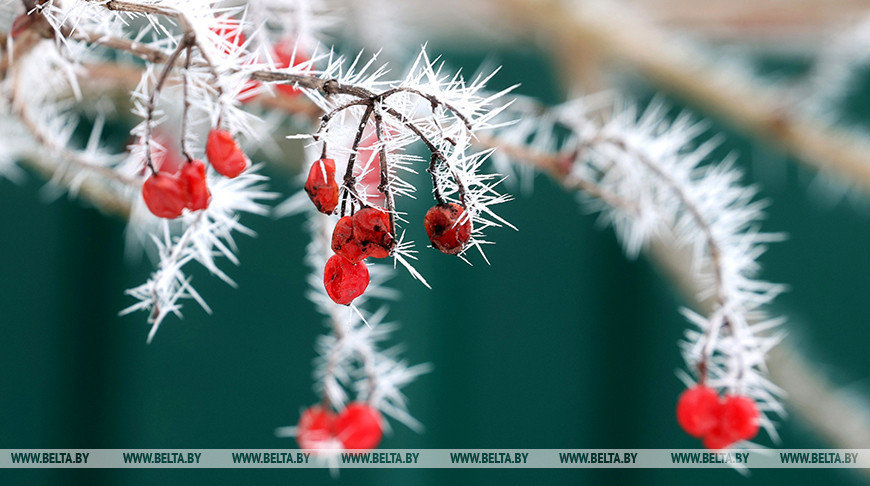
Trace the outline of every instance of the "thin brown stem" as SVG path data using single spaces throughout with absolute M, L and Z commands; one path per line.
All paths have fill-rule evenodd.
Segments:
M 188 34 L 183 37 L 181 41 L 168 59 L 150 95 L 146 109 L 146 118 L 145 137 L 146 149 L 145 153 L 147 166 L 155 175 L 158 171 L 153 164 L 151 151 L 152 135 L 153 115 L 160 92 L 176 61 L 183 51 L 189 48 L 194 43 L 194 38 L 192 34 Z
M 567 156 L 557 155 L 536 151 L 525 146 L 521 146 L 504 142 L 496 138 L 485 136 L 478 136 L 477 145 L 483 148 L 496 149 L 514 159 L 530 165 L 537 169 L 546 173 L 565 188 L 578 190 L 596 199 L 600 200 L 611 207 L 618 208 L 629 213 L 636 214 L 638 210 L 637 205 L 632 201 L 627 200 L 602 188 L 593 181 L 581 178 L 570 169 L 578 154 L 571 154 Z
M 395 219 L 394 196 L 391 187 L 391 183 L 387 156 L 386 145 L 384 142 L 384 135 L 382 127 L 383 123 L 382 115 L 380 111 L 380 106 L 374 112 L 374 116 L 376 136 L 380 146 L 379 148 L 380 182 L 378 188 L 381 193 L 385 195 L 386 207 L 390 220 L 390 225 L 391 245 L 395 245 L 397 238 L 395 226 Z
M 374 104 L 368 104 L 361 118 L 349 156 L 347 166 L 343 180 L 343 187 L 345 191 L 345 195 L 342 199 L 341 212 L 342 217 L 346 215 L 346 202 L 349 194 L 356 196 L 355 186 L 356 179 L 353 173 L 357 156 L 358 149 L 362 139 L 363 134 L 374 109 Z M 353 213 L 353 207 L 351 204 L 351 213 Z
M 433 95 L 424 93 L 416 89 L 403 87 L 398 87 L 385 91 L 379 95 L 380 99 L 384 100 L 394 94 L 401 92 L 406 92 L 414 94 L 430 102 L 433 112 L 438 106 L 442 106 L 452 112 L 458 119 L 462 121 L 469 132 L 473 130 L 470 120 L 459 110 L 449 103 L 440 100 Z
M 187 46 L 184 70 L 182 72 L 183 100 L 183 108 L 181 126 L 180 144 L 182 153 L 186 158 L 189 163 L 192 159 L 192 158 L 188 150 L 187 143 L 187 130 L 188 116 L 190 105 L 190 101 L 188 95 L 188 70 L 190 66 L 191 54 L 192 46 Z
M 436 175 L 437 161 L 446 164 L 457 186 L 459 198 L 463 206 L 465 206 L 466 194 L 464 185 L 456 172 L 449 164 L 446 157 L 440 149 L 412 122 L 403 114 L 393 108 L 387 107 L 383 111 L 397 120 L 414 133 L 424 144 L 428 148 L 432 155 L 429 166 L 426 171 L 432 175 L 433 187 L 433 194 L 440 205 L 444 202 Z
M 438 157 L 436 153 L 432 151 L 430 161 L 427 171 L 431 177 L 433 189 L 433 196 L 439 206 L 445 205 L 446 203 L 440 190 L 439 183 L 437 177 L 437 167 Z

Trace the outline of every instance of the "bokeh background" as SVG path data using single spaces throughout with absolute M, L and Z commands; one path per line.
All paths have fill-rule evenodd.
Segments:
M 147 260 L 124 261 L 124 224 L 70 199 L 45 202 L 42 180 L 32 175 L 25 183 L 0 182 L 0 448 L 295 448 L 294 440 L 275 438 L 274 428 L 295 423 L 302 408 L 318 400 L 310 386 L 315 337 L 327 329 L 306 298 L 304 248 L 308 241 L 301 216 L 279 219 L 248 217 L 245 221 L 259 236 L 238 238 L 241 266 L 227 271 L 240 285 L 235 290 L 202 272 L 194 272 L 194 283 L 215 311 L 210 315 L 188 302 L 184 320 L 167 319 L 151 345 L 144 344 L 148 329 L 143 314 L 121 317 L 116 314 L 131 302 L 122 291 L 143 282 L 152 269 Z M 695 448 L 701 445 L 680 431 L 673 418 L 676 399 L 683 387 L 674 372 L 683 366 L 676 344 L 687 324 L 677 310 L 687 303 L 648 259 L 627 260 L 612 232 L 579 206 L 576 197 L 539 175 L 530 193 L 508 185 L 517 198 L 499 212 L 520 230 L 491 230 L 490 266 L 473 257 L 474 267 L 427 249 L 417 265 L 433 286 L 431 292 L 399 270 L 390 284 L 403 294 L 391 307 L 390 317 L 401 324 L 391 343 L 402 343 L 410 363 L 432 362 L 434 370 L 406 388 L 411 413 L 427 427 L 420 435 L 395 422 L 381 446 L 388 448 Z M 771 199 L 765 230 L 788 233 L 788 240 L 774 245 L 762 259 L 765 279 L 791 285 L 770 311 L 788 316 L 790 338 L 830 380 L 862 397 L 870 391 L 866 294 L 870 287 L 870 211 L 864 206 L 817 197 L 816 176 L 773 148 L 746 139 L 713 121 L 712 130 L 728 134 L 720 153 L 735 152 L 746 171 L 745 183 L 760 185 L 762 197 Z M 478 484 L 483 481 L 526 482 L 539 479 L 580 484 L 776 484 L 867 484 L 859 472 L 831 470 L 754 470 L 745 478 L 730 470 L 342 470 L 337 479 L 322 470 L 127 470 L 0 470 L 1 484 L 225 484 L 281 482 L 308 484 Z M 495 50 L 430 44 L 430 52 L 443 52 L 449 65 L 473 70 L 486 61 L 504 65 L 495 86 L 522 83 L 519 92 L 554 103 L 564 98 L 549 60 L 533 47 Z M 783 448 L 830 447 L 793 416 L 781 422 Z M 757 56 L 753 61 L 762 72 L 785 77 L 806 67 L 799 61 Z M 272 188 L 287 194 L 298 190 L 292 170 L 271 168 Z M 631 79 L 629 94 L 645 104 L 659 89 Z M 860 95 L 850 102 L 856 122 L 870 122 L 864 113 L 870 97 Z M 429 201 L 404 201 L 411 217 L 421 221 Z M 425 241 L 422 224 L 409 228 L 411 239 Z M 119 123 L 114 135 L 123 142 L 125 128 Z M 677 108 L 685 108 L 678 97 L 666 99 Z M 761 444 L 776 446 L 764 435 Z

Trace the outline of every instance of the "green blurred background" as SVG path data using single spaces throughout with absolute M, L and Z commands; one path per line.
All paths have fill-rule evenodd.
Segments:
M 258 233 L 258 238 L 238 237 L 241 266 L 227 270 L 240 286 L 234 290 L 201 271 L 194 271 L 194 283 L 215 311 L 210 317 L 189 301 L 184 320 L 167 319 L 152 345 L 146 345 L 145 315 L 116 316 L 130 301 L 122 291 L 143 282 L 152 269 L 146 260 L 129 265 L 123 258 L 124 224 L 67 198 L 47 204 L 40 200 L 41 181 L 33 177 L 21 186 L 0 180 L 0 365 L 0 448 L 295 448 L 294 440 L 275 438 L 274 428 L 296 423 L 300 409 L 316 401 L 311 379 L 314 339 L 326 328 L 304 296 L 307 269 L 302 262 L 307 238 L 301 218 L 248 217 L 243 221 Z M 411 413 L 427 427 L 420 435 L 397 423 L 381 445 L 387 448 L 694 448 L 700 445 L 679 430 L 672 415 L 682 386 L 673 372 L 683 366 L 676 344 L 687 325 L 677 309 L 686 303 L 647 260 L 627 261 L 612 233 L 579 207 L 575 197 L 541 176 L 530 195 L 511 187 L 518 198 L 499 211 L 520 230 L 490 230 L 489 267 L 475 257 L 473 266 L 424 248 L 418 267 L 435 289 L 430 292 L 400 270 L 392 281 L 403 297 L 391 305 L 391 318 L 402 324 L 391 343 L 403 343 L 410 363 L 431 362 L 435 369 L 407 388 Z M 870 258 L 865 248 L 870 232 L 870 211 L 845 204 L 824 205 L 808 190 L 815 175 L 786 160 L 781 153 L 730 132 L 721 153 L 736 150 L 747 171 L 746 182 L 762 185 L 762 196 L 772 200 L 765 229 L 790 235 L 763 257 L 763 278 L 792 286 L 777 302 L 771 312 L 787 315 L 790 338 L 835 382 L 866 396 L 870 362 L 866 352 Z M 581 484 L 668 484 L 685 481 L 721 484 L 817 483 L 865 484 L 855 472 L 831 470 L 753 470 L 747 479 L 730 470 L 343 470 L 335 480 L 324 470 L 137 470 L 0 470 L 0 484 L 230 484 L 286 481 L 307 484 L 474 484 L 484 481 L 525 482 L 540 479 Z M 534 50 L 464 52 L 446 56 L 451 65 L 473 69 L 486 59 L 505 65 L 495 84 L 524 83 L 519 92 L 554 102 L 561 98 L 549 65 Z M 784 448 L 828 447 L 794 417 L 780 424 Z M 294 174 L 273 170 L 273 188 L 286 193 L 298 189 L 289 182 Z M 403 201 L 412 219 L 421 220 L 429 200 Z M 416 242 L 426 241 L 421 224 L 408 229 Z M 638 82 L 635 96 L 648 100 L 652 90 Z M 761 443 L 774 446 L 765 435 Z

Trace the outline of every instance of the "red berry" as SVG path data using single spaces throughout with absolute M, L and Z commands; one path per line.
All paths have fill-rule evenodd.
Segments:
M 319 406 L 312 406 L 303 412 L 297 425 L 297 432 L 296 439 L 301 449 L 317 449 L 330 448 L 334 437 L 334 428 L 336 417 L 334 413 Z
M 172 219 L 179 217 L 187 205 L 187 198 L 183 182 L 177 177 L 160 172 L 150 176 L 143 185 L 142 190 L 142 194 L 146 205 L 153 214 L 161 218 Z
M 454 255 L 460 253 L 471 238 L 471 222 L 469 217 L 460 223 L 465 211 L 463 207 L 454 203 L 447 203 L 434 206 L 428 210 L 424 218 L 424 225 L 432 246 L 443 253 Z
M 701 385 L 697 385 L 684 391 L 680 396 L 677 406 L 677 421 L 681 428 L 691 436 L 700 438 L 715 428 L 718 422 L 720 402 L 719 397 L 715 390 Z
M 371 449 L 376 447 L 382 438 L 381 417 L 378 411 L 366 404 L 357 402 L 352 402 L 341 413 L 335 423 L 336 436 L 344 445 L 345 449 Z
M 336 225 L 332 237 L 332 250 L 337 254 L 342 256 L 353 263 L 358 263 L 367 257 L 356 242 L 353 236 L 353 218 L 349 216 L 345 216 L 340 219 Z
M 335 164 L 333 159 L 324 158 L 318 160 L 311 167 L 304 188 L 311 200 L 319 211 L 325 214 L 331 214 L 339 203 L 339 187 L 335 180 Z
M 702 442 L 704 447 L 711 450 L 727 449 L 735 441 L 723 431 L 720 426 L 717 426 L 703 437 Z
M 757 434 L 759 429 L 759 425 L 758 421 L 759 415 L 755 402 L 748 397 L 736 395 L 730 395 L 725 397 L 725 401 L 721 406 L 719 420 L 719 424 L 725 434 L 735 440 L 748 440 L 754 438 Z
M 206 168 L 204 163 L 199 160 L 192 160 L 182 168 L 180 177 L 185 189 L 187 201 L 187 208 L 194 211 L 208 208 L 210 193 L 206 181 Z
M 206 147 L 206 154 L 210 163 L 218 173 L 230 178 L 235 178 L 245 170 L 249 165 L 249 161 L 237 143 L 229 132 L 219 129 L 212 129 L 209 134 Z
M 348 305 L 357 297 L 363 294 L 369 283 L 369 271 L 364 263 L 355 264 L 340 255 L 334 255 L 327 261 L 324 272 L 324 284 L 328 295 L 334 302 L 344 305 Z
M 364 208 L 355 213 L 353 217 L 353 236 L 356 243 L 365 255 L 375 258 L 384 258 L 389 256 L 394 242 L 390 229 L 391 229 L 390 214 L 372 206 L 368 208 Z
M 283 40 L 274 46 L 274 53 L 277 63 L 277 67 L 282 68 L 294 67 L 304 63 L 310 59 L 298 50 L 293 42 L 289 40 Z M 289 97 L 295 97 L 301 94 L 300 90 L 289 84 L 279 84 L 275 87 L 278 91 Z

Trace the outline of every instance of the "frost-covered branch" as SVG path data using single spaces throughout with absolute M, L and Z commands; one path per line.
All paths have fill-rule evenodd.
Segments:
M 769 332 L 781 321 L 777 319 L 759 321 L 761 308 L 783 290 L 781 286 L 757 280 L 758 265 L 755 259 L 763 252 L 765 243 L 778 240 L 778 236 L 759 233 L 758 226 L 763 204 L 754 200 L 755 190 L 739 186 L 740 174 L 726 162 L 718 164 L 707 163 L 716 141 L 700 144 L 695 141 L 703 128 L 686 115 L 669 122 L 663 105 L 655 105 L 639 114 L 633 106 L 615 106 L 610 114 L 598 118 L 583 99 L 557 107 L 536 117 L 524 112 L 520 122 L 503 130 L 494 137 L 498 144 L 531 148 L 501 152 L 499 157 L 509 158 L 537 153 L 552 154 L 556 174 L 566 180 L 576 179 L 595 189 L 588 196 L 604 194 L 625 202 L 613 207 L 600 200 L 594 205 L 615 228 L 629 255 L 634 256 L 655 237 L 663 233 L 673 236 L 677 244 L 692 247 L 694 276 L 702 285 L 701 299 L 712 297 L 714 304 L 709 314 L 702 315 L 684 309 L 687 318 L 699 329 L 687 331 L 683 347 L 686 360 L 698 383 L 729 395 L 750 397 L 763 413 L 759 422 L 773 438 L 777 437 L 773 423 L 765 413 L 785 413 L 777 397 L 782 392 L 766 376 L 765 355 L 780 339 L 780 334 Z M 554 134 L 557 126 L 571 131 L 566 141 L 560 141 Z
M 168 118 L 158 107 L 164 86 L 171 86 L 174 71 L 180 72 L 184 112 L 180 140 L 183 155 L 191 162 L 189 143 L 196 140 L 195 129 L 186 123 L 189 109 L 206 115 L 216 128 L 255 138 L 254 118 L 237 105 L 254 81 L 269 86 L 287 84 L 308 94 L 326 113 L 314 138 L 323 145 L 321 153 L 334 152 L 327 147 L 330 139 L 338 146 L 337 155 L 348 154 L 342 196 L 342 213 L 370 205 L 367 182 L 356 178 L 372 171 L 369 164 L 375 163 L 380 176 L 376 188 L 384 196 L 392 244 L 387 250 L 414 275 L 423 279 L 408 263 L 413 257 L 409 242 L 398 244 L 401 215 L 395 208 L 396 197 L 412 195 L 415 188 L 398 177 L 397 171 L 414 171 L 415 157 L 402 154 L 408 144 L 420 140 L 432 154 L 427 170 L 432 174 L 434 200 L 443 207 L 454 199 L 464 211 L 461 224 L 469 226 L 470 238 L 463 239 L 461 249 L 483 247 L 482 230 L 506 223 L 489 208 L 508 199 L 494 191 L 498 176 L 478 174 L 488 153 L 468 153 L 476 131 L 490 127 L 489 121 L 501 110 L 491 103 L 507 91 L 487 97 L 477 96 L 489 77 L 480 77 L 467 84 L 462 77 L 445 75 L 423 52 L 409 70 L 406 79 L 385 81 L 386 68 L 374 65 L 375 57 L 363 64 L 358 57 L 346 68 L 342 58 L 331 55 L 323 59 L 327 67 L 321 73 L 311 70 L 312 62 L 292 63 L 280 70 L 272 69 L 278 65 L 267 57 L 262 61 L 242 35 L 249 26 L 227 15 L 242 11 L 234 8 L 216 9 L 208 2 L 189 2 L 182 5 L 162 3 L 68 1 L 40 4 L 22 16 L 38 26 L 48 25 L 52 31 L 33 31 L 44 37 L 53 35 L 59 42 L 50 48 L 70 72 L 79 70 L 95 48 L 110 48 L 148 61 L 133 92 L 134 112 L 144 120 L 131 131 L 139 140 L 117 172 L 126 174 L 132 186 L 138 185 L 142 172 L 136 167 L 142 159 L 152 174 L 143 192 L 168 191 L 173 167 L 163 170 L 152 161 L 153 150 L 166 151 L 153 139 L 154 128 Z M 161 217 L 176 217 L 180 208 L 170 208 L 156 196 L 145 198 L 150 210 Z M 353 118 L 358 127 L 349 151 L 343 147 L 341 126 Z M 130 39 L 130 21 L 145 22 L 145 27 Z M 375 156 L 357 164 L 356 157 L 363 147 Z M 77 93 L 76 77 L 69 76 Z M 420 113 L 428 105 L 428 116 Z M 31 32 L 23 30 L 24 39 Z
M 75 71 L 66 58 L 53 48 L 46 49 L 48 43 L 36 35 L 25 35 L 16 46 L 14 53 L 15 63 L 8 62 L 13 56 L 12 50 L 4 51 L 3 56 L 5 78 L 2 85 L 4 99 L 0 110 L 27 132 L 14 128 L 4 130 L 5 146 L 12 147 L 30 141 L 39 148 L 24 155 L 23 161 L 72 194 L 84 194 L 99 207 L 110 213 L 126 215 L 129 211 L 129 194 L 139 185 L 136 179 L 116 169 L 123 157 L 110 153 L 100 145 L 105 118 L 98 113 L 84 150 L 73 148 L 70 143 L 79 120 L 74 113 L 69 99 L 63 97 L 62 93 L 77 93 L 79 88 Z
M 129 290 L 128 294 L 137 299 L 136 303 L 123 310 L 122 314 L 143 310 L 149 311 L 148 323 L 152 326 L 147 339 L 150 343 L 165 317 L 173 313 L 181 318 L 181 300 L 193 299 L 209 313 L 210 309 L 201 296 L 196 292 L 184 270 L 185 265 L 192 261 L 197 261 L 214 275 L 234 286 L 233 280 L 217 266 L 216 257 L 223 257 L 235 264 L 240 263 L 235 254 L 234 232 L 253 235 L 252 231 L 238 221 L 239 213 L 267 214 L 268 208 L 262 201 L 272 199 L 277 195 L 265 191 L 264 183 L 266 178 L 252 171 L 233 179 L 214 176 L 210 178 L 211 200 L 207 209 L 187 214 L 181 220 L 185 231 L 179 236 L 173 236 L 169 221 L 161 221 L 162 237 L 153 237 L 159 252 L 159 263 L 157 269 L 144 284 Z

